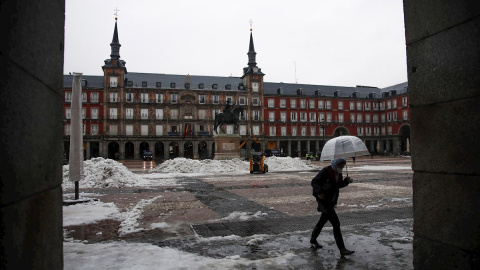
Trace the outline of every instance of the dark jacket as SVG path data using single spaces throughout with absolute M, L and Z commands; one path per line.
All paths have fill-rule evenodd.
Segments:
M 335 181 L 335 173 L 331 165 L 324 168 L 312 179 L 311 184 L 313 188 L 313 192 L 312 195 L 316 198 L 317 202 L 321 202 L 326 209 L 333 209 L 337 202 L 339 195 L 339 189 L 348 186 L 349 182 L 344 179 L 341 173 L 338 177 L 339 181 Z M 317 197 L 321 194 L 323 194 L 325 198 L 325 201 Z

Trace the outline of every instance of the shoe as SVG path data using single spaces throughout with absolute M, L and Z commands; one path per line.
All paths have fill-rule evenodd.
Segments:
M 317 240 L 310 240 L 311 248 L 317 249 L 322 248 L 322 245 L 319 244 Z
M 356 251 L 347 250 L 349 249 L 343 248 L 345 249 L 341 249 L 340 252 L 341 256 L 348 255 L 350 255 L 354 253 Z

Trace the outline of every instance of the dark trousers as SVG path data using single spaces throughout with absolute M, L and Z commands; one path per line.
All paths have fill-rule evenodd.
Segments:
M 342 236 L 340 226 L 340 222 L 338 217 L 334 209 L 330 209 L 326 212 L 322 213 L 320 218 L 313 231 L 311 236 L 311 240 L 315 240 L 319 235 L 321 231 L 328 220 L 331 224 L 332 224 L 334 236 L 337 246 L 340 250 L 345 248 L 344 242 Z

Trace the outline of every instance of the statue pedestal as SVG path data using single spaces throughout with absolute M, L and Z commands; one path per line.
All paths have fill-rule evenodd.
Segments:
M 240 151 L 239 147 L 240 143 L 240 135 L 236 134 L 218 134 L 214 136 L 215 146 L 215 153 L 214 160 L 225 160 L 229 159 L 240 158 Z

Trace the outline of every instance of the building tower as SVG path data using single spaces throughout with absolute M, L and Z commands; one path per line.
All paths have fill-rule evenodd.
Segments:
M 105 59 L 105 63 L 102 67 L 104 74 L 104 98 L 105 104 L 103 113 L 104 117 L 103 134 L 110 136 L 122 135 L 125 134 L 125 129 L 123 121 L 119 121 L 119 119 L 123 119 L 123 110 L 124 112 L 123 100 L 125 95 L 124 91 L 125 83 L 125 74 L 127 74 L 127 70 L 125 66 L 126 62 L 120 59 L 120 49 L 121 45 L 119 42 L 117 26 L 117 15 L 115 12 L 115 24 L 112 42 L 110 43 L 111 49 L 110 59 Z M 119 156 L 123 157 L 123 153 L 121 151 Z M 108 149 L 104 148 L 104 153 L 106 153 Z M 107 147 L 106 142 L 103 147 Z
M 252 119 L 248 126 L 249 132 L 251 131 L 257 135 L 264 135 L 263 126 L 263 111 L 261 105 L 262 100 L 263 102 L 263 76 L 265 75 L 257 65 L 256 60 L 256 53 L 254 47 L 252 28 L 250 28 L 250 39 L 248 55 L 248 66 L 243 69 L 243 74 L 241 78 L 244 86 L 247 90 L 249 102 L 252 106 L 248 106 L 247 113 L 250 117 L 248 118 Z
M 126 63 L 125 61 L 120 59 L 120 49 L 121 45 L 119 42 L 117 26 L 117 17 L 115 17 L 115 24 L 112 42 L 110 44 L 111 48 L 111 52 L 110 59 L 104 60 L 105 64 L 102 68 L 104 72 L 105 82 L 105 86 L 113 88 L 122 87 L 124 86 L 123 83 L 125 75 L 127 72 L 125 65 Z

